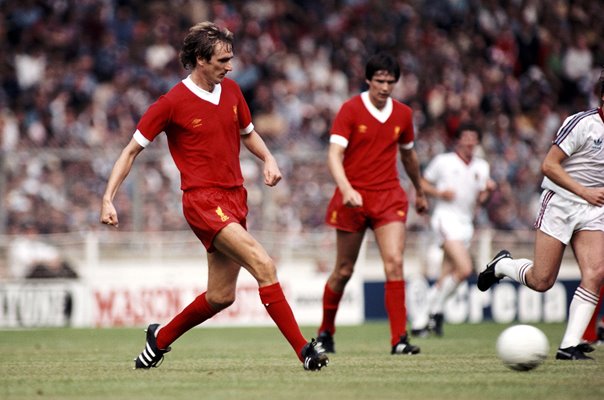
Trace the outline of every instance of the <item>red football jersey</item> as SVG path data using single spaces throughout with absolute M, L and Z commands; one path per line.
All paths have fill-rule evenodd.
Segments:
M 346 176 L 354 188 L 369 190 L 381 190 L 390 189 L 400 184 L 397 166 L 397 156 L 399 144 L 412 146 L 414 138 L 414 130 L 412 120 L 412 111 L 410 107 L 395 100 L 388 103 L 384 110 L 379 111 L 369 103 L 368 96 L 366 92 L 352 98 L 343 104 L 335 118 L 331 132 L 331 141 L 346 146 L 343 163 Z
M 231 188 L 241 186 L 243 182 L 239 158 L 241 134 L 250 133 L 253 129 L 249 108 L 238 85 L 226 77 L 215 89 L 213 93 L 206 92 L 197 87 L 188 78 L 176 85 L 149 107 L 139 122 L 135 136 L 142 146 L 139 133 L 149 142 L 162 132 L 166 133 L 171 154 L 181 175 L 181 190 L 202 187 Z

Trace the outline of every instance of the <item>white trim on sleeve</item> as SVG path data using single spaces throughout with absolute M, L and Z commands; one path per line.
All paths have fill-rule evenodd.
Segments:
M 243 129 L 240 129 L 240 135 L 247 135 L 251 133 L 254 129 L 254 126 L 251 122 L 248 126 Z
M 349 142 L 345 137 L 335 134 L 331 134 L 330 137 L 330 143 L 338 144 L 339 145 L 345 148 L 348 146 Z
M 399 146 L 401 149 L 408 150 L 412 149 L 414 146 L 414 141 L 410 141 L 412 142 L 400 144 Z
M 137 129 L 133 136 L 133 137 L 137 142 L 140 145 L 145 148 L 151 141 L 144 137 L 142 133 Z

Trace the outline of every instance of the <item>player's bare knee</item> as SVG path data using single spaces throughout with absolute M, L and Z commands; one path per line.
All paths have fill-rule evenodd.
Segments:
M 255 276 L 259 283 L 270 283 L 276 281 L 276 266 L 273 259 L 267 255 L 265 256 L 257 258 L 253 266 Z
M 403 260 L 402 255 L 398 254 L 394 255 L 389 255 L 384 257 L 383 260 L 384 266 L 387 271 L 403 270 L 402 269 Z
M 456 276 L 457 280 L 460 282 L 468 279 L 472 274 L 473 270 L 471 268 L 469 269 L 461 269 L 457 271 Z
M 211 306 L 217 311 L 223 310 L 227 308 L 233 304 L 236 298 L 235 293 L 221 294 L 206 295 L 206 299 Z
M 349 263 L 342 263 L 337 266 L 333 273 L 332 277 L 340 283 L 346 284 L 351 278 L 353 274 L 354 270 L 354 266 Z
M 536 281 L 531 283 L 530 286 L 533 290 L 540 292 L 545 292 L 552 288 L 555 282 L 555 279 L 544 279 L 542 280 L 538 280 Z
M 335 279 L 341 284 L 345 284 L 344 285 L 348 283 L 352 276 L 352 271 L 348 271 L 342 272 L 344 271 L 338 271 L 340 272 L 335 275 Z
M 387 280 L 402 280 L 403 278 L 403 271 L 402 262 L 386 262 L 384 265 L 384 269 Z

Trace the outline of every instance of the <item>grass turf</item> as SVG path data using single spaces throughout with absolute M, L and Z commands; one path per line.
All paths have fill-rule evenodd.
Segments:
M 337 354 L 331 355 L 331 365 L 318 372 L 304 371 L 291 349 L 276 328 L 204 328 L 192 330 L 178 340 L 160 368 L 148 370 L 132 370 L 133 360 L 144 344 L 144 335 L 141 329 L 52 329 L 0 331 L 0 399 L 179 399 L 183 398 L 224 399 L 466 399 L 535 399 L 604 398 L 604 347 L 599 347 L 592 355 L 597 362 L 563 362 L 554 360 L 554 354 L 564 330 L 564 324 L 536 324 L 550 339 L 550 357 L 537 369 L 527 372 L 515 372 L 504 367 L 494 354 L 497 335 L 507 326 L 490 323 L 478 324 L 445 325 L 445 336 L 440 338 L 411 339 L 423 350 L 418 356 L 390 355 L 388 326 L 383 321 L 360 326 L 340 327 L 335 337 Z M 315 333 L 312 327 L 304 327 L 303 332 L 308 338 Z

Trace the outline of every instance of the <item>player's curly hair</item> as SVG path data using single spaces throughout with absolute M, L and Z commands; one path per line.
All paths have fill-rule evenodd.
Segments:
M 482 132 L 478 125 L 475 124 L 471 122 L 465 122 L 461 124 L 455 132 L 454 137 L 455 140 L 458 140 L 461 136 L 464 131 L 472 131 L 477 133 L 479 143 L 482 139 Z
M 214 53 L 214 48 L 217 43 L 221 42 L 227 45 L 230 51 L 233 49 L 233 34 L 228 29 L 219 27 L 212 22 L 206 21 L 197 24 L 191 27 L 188 33 L 184 39 L 182 47 L 179 56 L 181 63 L 185 69 L 193 69 L 197 63 L 197 59 L 200 58 L 209 61 Z
M 396 58 L 388 53 L 380 52 L 370 57 L 366 64 L 365 73 L 365 78 L 370 81 L 374 75 L 378 71 L 386 71 L 394 76 L 397 82 L 400 76 L 400 67 L 398 62 Z

